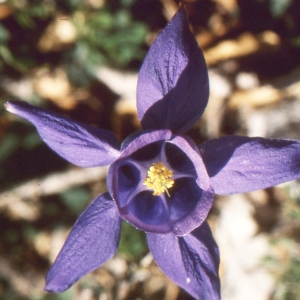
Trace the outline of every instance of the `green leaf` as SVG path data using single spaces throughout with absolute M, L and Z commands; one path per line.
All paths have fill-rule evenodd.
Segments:
M 10 35 L 8 30 L 0 23 L 0 43 L 3 43 L 7 41 Z
M 143 257 L 147 252 L 148 250 L 145 233 L 132 227 L 130 224 L 125 221 L 122 224 L 121 237 L 119 246 L 118 253 L 123 255 L 128 259 L 133 261 L 137 261 Z
M 87 204 L 91 198 L 91 193 L 88 189 L 81 187 L 75 187 L 73 188 L 68 190 L 60 194 L 60 196 L 63 202 L 70 210 L 72 212 L 77 215 L 78 215 L 83 212 L 83 211 L 86 207 Z
M 37 132 L 33 132 L 25 136 L 22 142 L 22 145 L 25 149 L 30 150 L 34 149 L 37 146 L 43 143 L 40 137 Z
M 0 164 L 4 162 L 17 148 L 19 144 L 19 138 L 17 135 L 10 133 L 12 134 L 6 134 L 2 140 L 0 144 Z
M 284 14 L 291 4 L 292 4 L 293 0 L 269 0 L 270 10 L 271 13 L 274 18 L 280 17 Z

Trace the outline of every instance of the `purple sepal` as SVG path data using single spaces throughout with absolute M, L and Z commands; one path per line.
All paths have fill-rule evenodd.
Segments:
M 218 275 L 219 259 L 219 252 L 207 222 L 204 222 L 202 225 L 184 237 L 178 237 L 172 233 L 166 234 L 159 234 L 147 233 L 148 245 L 153 256 L 158 265 L 167 276 L 193 296 L 196 299 L 202 300 L 205 299 L 216 300 L 220 299 L 220 283 Z
M 120 236 L 121 222 L 117 209 L 109 194 L 105 193 L 94 200 L 82 214 L 76 222 L 55 262 L 47 275 L 45 291 L 57 293 L 62 292 L 67 289 L 79 279 L 89 272 L 95 269 L 112 257 L 116 251 L 118 246 Z
M 190 129 L 202 114 L 207 104 L 209 91 L 208 77 L 206 64 L 202 53 L 190 30 L 185 10 L 182 6 L 167 26 L 159 35 L 150 48 L 141 68 L 138 79 L 137 94 L 137 103 L 138 115 L 144 129 L 169 129 L 175 133 L 183 133 Z
M 221 194 L 226 195 L 236 193 L 243 193 L 266 188 L 295 179 L 300 177 L 300 142 L 293 140 L 276 139 L 254 138 L 239 136 L 226 136 L 210 140 L 198 146 L 210 177 L 211 186 L 214 188 L 216 194 Z
M 5 108 L 10 112 L 18 115 L 30 121 L 37 129 L 41 137 L 48 145 L 51 148 L 61 156 L 70 162 L 81 167 L 91 167 L 107 165 L 112 163 L 119 155 L 119 144 L 115 136 L 112 132 L 84 124 L 44 109 L 32 106 L 25 102 L 17 102 L 14 101 L 5 103 Z

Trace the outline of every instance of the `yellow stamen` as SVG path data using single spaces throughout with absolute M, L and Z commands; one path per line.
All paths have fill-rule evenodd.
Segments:
M 149 169 L 147 173 L 148 176 L 144 182 L 144 185 L 146 185 L 148 189 L 153 189 L 153 195 L 156 196 L 161 195 L 165 191 L 170 198 L 170 195 L 168 189 L 172 187 L 174 183 L 172 170 L 170 170 L 161 162 L 157 162 L 159 163 L 153 163 L 153 164 Z

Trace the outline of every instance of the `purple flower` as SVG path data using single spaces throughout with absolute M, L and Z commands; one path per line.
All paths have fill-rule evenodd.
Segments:
M 276 140 L 235 136 L 228 136 L 210 140 L 198 146 L 192 140 L 183 134 L 192 127 L 197 119 L 202 115 L 208 100 L 208 79 L 207 70 L 203 56 L 189 29 L 185 9 L 181 6 L 176 15 L 153 43 L 140 71 L 137 92 L 137 103 L 138 115 L 144 130 L 128 137 L 120 147 L 113 133 L 86 125 L 48 111 L 20 102 L 10 102 L 5 105 L 7 110 L 29 120 L 35 125 L 41 137 L 53 150 L 73 164 L 83 167 L 93 167 L 111 164 L 107 178 L 108 192 L 98 196 L 77 220 L 54 264 L 47 276 L 46 292 L 62 292 L 87 273 L 98 267 L 114 255 L 118 246 L 122 218 L 137 228 L 146 232 L 149 248 L 158 265 L 171 279 L 197 299 L 220 299 L 220 284 L 218 275 L 219 253 L 206 219 L 212 205 L 214 193 L 225 195 L 252 191 L 265 188 L 300 177 L 300 142 L 292 140 Z

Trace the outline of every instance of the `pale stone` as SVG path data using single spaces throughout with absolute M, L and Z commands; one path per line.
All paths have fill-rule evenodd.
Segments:
M 241 72 L 237 74 L 236 79 L 236 84 L 238 88 L 243 89 L 250 89 L 258 87 L 260 82 L 259 81 L 257 74 L 255 73 L 253 73 Z
M 122 72 L 108 68 L 104 67 L 99 67 L 96 72 L 98 79 L 105 84 L 114 92 L 120 96 L 120 98 L 115 107 L 116 113 L 120 114 L 131 113 L 136 114 L 136 93 L 138 74 L 129 72 Z
M 257 225 L 252 216 L 253 212 L 253 208 L 244 195 L 233 195 L 223 199 L 220 216 L 215 227 L 215 237 L 220 249 L 221 259 L 221 270 L 222 300 L 264 300 L 269 298 L 274 288 L 274 280 L 262 264 L 262 260 L 268 253 L 270 249 L 267 235 L 257 233 L 258 229 Z
M 108 270 L 114 275 L 119 278 L 125 277 L 124 276 L 128 269 L 128 267 L 127 263 L 125 259 L 119 256 L 116 256 L 106 262 L 105 266 L 107 270 Z

